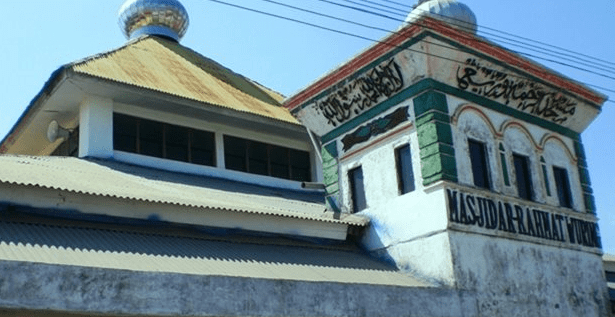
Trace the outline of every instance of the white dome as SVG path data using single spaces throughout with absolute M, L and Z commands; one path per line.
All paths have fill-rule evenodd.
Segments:
M 468 6 L 455 0 L 420 0 L 417 6 L 410 12 L 405 21 L 407 23 L 413 23 L 422 17 L 427 16 L 443 21 L 460 30 L 475 34 L 477 30 L 476 16 L 474 14 Z
M 123 33 L 129 40 L 145 34 L 164 36 L 178 41 L 182 38 L 186 31 L 189 23 L 188 15 L 186 10 L 178 0 L 127 0 L 122 6 L 118 13 L 119 25 Z

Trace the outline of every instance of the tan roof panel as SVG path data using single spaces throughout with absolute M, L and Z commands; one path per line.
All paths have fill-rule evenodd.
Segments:
M 216 187 L 206 187 L 209 182 L 215 183 L 217 180 L 199 176 L 194 178 L 203 179 L 196 185 L 194 180 L 180 181 L 180 177 L 191 177 L 179 175 L 173 179 L 146 177 L 86 160 L 69 157 L 52 157 L 0 155 L 0 183 L 35 186 L 91 195 L 111 197 L 200 208 L 206 208 L 294 218 L 334 223 L 364 226 L 368 223 L 368 219 L 355 215 L 342 215 L 341 219 L 336 219 L 334 213 L 325 210 L 325 204 L 296 199 L 282 193 L 261 192 L 248 190 L 236 191 L 237 187 L 241 189 L 242 183 L 234 182 Z M 166 172 L 155 170 L 153 174 L 162 175 Z M 132 170 L 139 170 L 137 166 L 128 166 Z M 167 176 L 177 174 L 168 172 Z
M 292 123 L 299 124 L 287 109 L 281 106 L 283 96 L 268 89 L 175 42 L 157 37 L 142 37 L 116 50 L 104 54 L 100 54 L 72 65 L 71 69 L 76 73 L 85 74 L 143 88 L 154 90 L 184 98 L 254 114 Z

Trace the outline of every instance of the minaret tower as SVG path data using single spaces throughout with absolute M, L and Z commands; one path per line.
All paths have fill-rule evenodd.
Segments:
M 329 203 L 343 212 L 356 213 L 369 217 L 370 225 L 361 238 L 362 246 L 374 255 L 389 261 L 410 274 L 435 284 L 477 292 L 484 316 L 524 316 L 600 315 L 605 306 L 600 240 L 591 187 L 580 134 L 599 112 L 604 96 L 476 35 L 476 17 L 469 7 L 455 0 L 419 1 L 402 27 L 286 101 L 291 112 L 321 140 L 324 177 Z M 591 312 L 581 307 L 595 307 Z

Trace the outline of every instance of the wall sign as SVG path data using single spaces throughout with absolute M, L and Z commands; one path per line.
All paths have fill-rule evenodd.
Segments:
M 355 145 L 366 141 L 373 137 L 386 132 L 392 129 L 402 123 L 408 120 L 408 114 L 409 106 L 405 106 L 400 108 L 389 114 L 373 121 L 366 125 L 360 127 L 354 132 L 345 136 L 342 140 L 343 146 L 343 150 L 347 151 Z
M 596 223 L 583 220 L 530 207 L 484 197 L 477 195 L 460 192 L 456 190 L 447 189 L 449 220 L 454 223 L 478 227 L 493 231 L 505 232 L 567 243 L 573 245 L 579 245 L 596 248 L 601 248 L 601 244 Z
M 482 65 L 475 58 L 468 58 L 464 66 L 459 66 L 457 72 L 457 84 L 458 88 L 475 93 L 519 110 L 559 124 L 566 122 L 569 118 L 575 114 L 577 104 L 570 98 L 564 95 L 559 91 L 547 87 L 540 84 L 499 71 Z
M 358 115 L 378 103 L 398 92 L 403 88 L 404 84 L 401 67 L 392 58 L 390 60 L 377 66 L 351 82 L 338 89 L 323 100 L 318 102 L 313 105 L 317 113 L 321 114 L 327 119 L 327 123 L 334 127 L 344 123 L 353 116 Z

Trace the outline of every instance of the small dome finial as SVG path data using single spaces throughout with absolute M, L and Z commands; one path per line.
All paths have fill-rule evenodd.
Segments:
M 184 35 L 187 29 L 189 22 L 188 14 L 186 10 L 180 2 L 176 0 L 127 0 L 122 6 L 118 13 L 119 25 L 126 38 L 132 39 L 145 34 L 163 36 L 179 41 Z
M 476 17 L 470 8 L 466 5 L 455 0 L 419 0 L 405 20 L 406 23 L 413 23 L 422 17 L 427 16 L 443 21 L 460 30 L 471 33 L 476 34 L 477 30 L 477 22 Z

